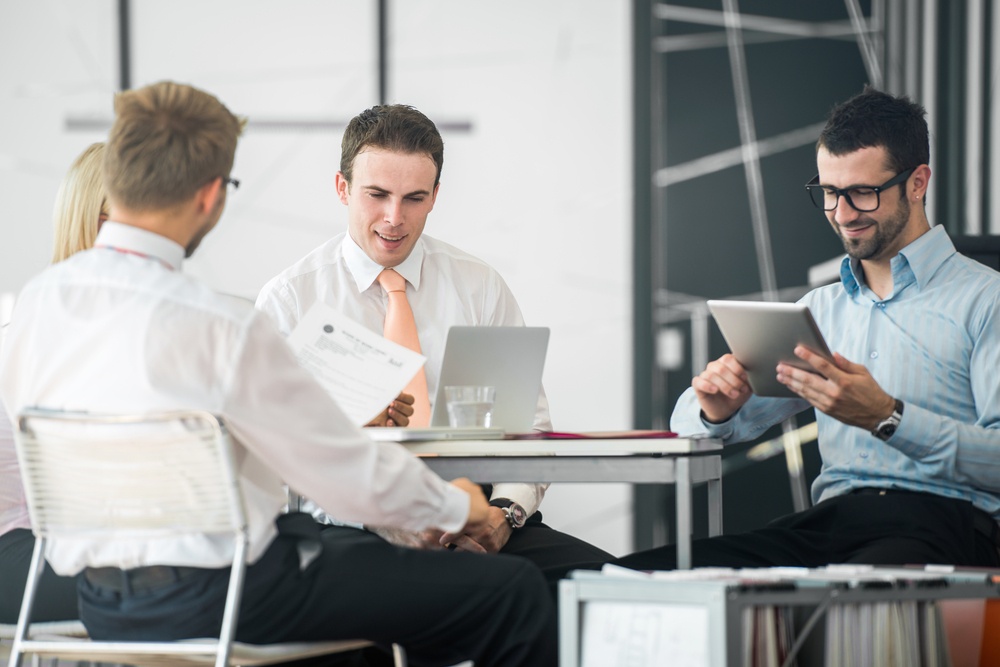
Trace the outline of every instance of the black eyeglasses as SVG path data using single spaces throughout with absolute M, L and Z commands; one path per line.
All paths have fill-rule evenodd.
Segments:
M 238 189 L 240 185 L 240 179 L 234 179 L 227 176 L 222 177 L 223 186 L 230 184 L 235 188 L 233 189 Z
M 819 178 L 818 174 L 805 186 L 815 206 L 825 211 L 831 211 L 836 209 L 839 199 L 842 195 L 851 207 L 860 212 L 871 212 L 877 210 L 880 205 L 880 193 L 890 188 L 905 182 L 916 169 L 915 167 L 898 174 L 879 186 L 856 186 L 844 189 L 819 184 Z

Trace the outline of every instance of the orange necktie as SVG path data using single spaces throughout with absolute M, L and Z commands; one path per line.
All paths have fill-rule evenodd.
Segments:
M 406 296 L 406 280 L 393 269 L 385 269 L 379 275 L 377 280 L 387 294 L 388 300 L 384 325 L 384 337 L 401 345 L 421 354 L 419 339 L 413 313 Z M 430 407 L 426 376 L 423 366 L 403 391 L 414 396 L 414 413 L 409 419 L 410 426 L 421 427 L 429 426 L 430 421 Z

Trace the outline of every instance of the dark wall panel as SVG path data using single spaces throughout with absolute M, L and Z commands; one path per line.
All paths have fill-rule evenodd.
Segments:
M 669 37 L 708 35 L 717 44 L 704 48 L 653 53 L 648 82 L 637 78 L 636 101 L 641 104 L 643 86 L 648 93 L 651 151 L 650 172 L 636 174 L 637 180 L 670 174 L 670 185 L 653 187 L 649 239 L 636 239 L 637 244 L 652 242 L 652 274 L 637 277 L 637 302 L 645 295 L 660 307 L 653 309 L 653 336 L 659 326 L 676 327 L 690 346 L 690 325 L 683 321 L 668 321 L 657 313 L 669 312 L 671 293 L 713 298 L 754 294 L 763 290 L 746 168 L 741 161 L 692 178 L 678 179 L 678 173 L 696 160 L 741 147 L 736 89 L 721 26 L 678 20 L 655 20 L 648 34 Z M 860 91 L 868 79 L 857 42 L 851 39 L 783 38 L 746 29 L 744 55 L 756 139 L 762 142 L 820 124 L 832 106 Z M 805 140 L 759 158 L 766 222 L 777 289 L 805 286 L 809 267 L 842 254 L 842 247 L 820 211 L 812 206 L 802 186 L 816 173 L 813 129 Z M 747 444 L 727 451 L 726 461 L 729 471 L 723 483 L 726 533 L 752 529 L 794 509 L 783 456 L 755 465 L 745 465 Z M 636 543 L 641 548 L 671 539 L 672 493 L 648 486 L 636 492 Z M 811 22 L 835 21 L 848 26 L 849 18 L 844 3 L 804 3 L 796 0 L 739 2 L 743 14 Z M 699 369 L 688 366 L 670 370 L 653 368 L 653 390 L 637 386 L 637 401 L 651 396 L 648 411 L 655 423 L 664 424 L 679 396 Z M 671 6 L 722 11 L 722 0 L 671 2 Z M 710 359 L 727 351 L 716 328 L 711 324 Z M 819 471 L 814 443 L 806 447 L 806 469 L 810 478 Z M 651 3 L 636 0 L 636 13 L 654 13 Z M 638 57 L 650 53 L 645 45 L 636 45 Z M 862 10 L 867 16 L 871 4 L 862 2 Z

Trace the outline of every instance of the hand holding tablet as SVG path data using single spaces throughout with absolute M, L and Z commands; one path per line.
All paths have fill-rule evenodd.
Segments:
M 832 361 L 833 356 L 806 305 L 797 303 L 713 300 L 707 303 L 732 353 L 747 372 L 749 383 L 756 395 L 774 397 L 799 397 L 776 379 L 776 366 L 781 362 L 814 373 L 815 369 L 794 354 L 795 347 L 801 344 Z

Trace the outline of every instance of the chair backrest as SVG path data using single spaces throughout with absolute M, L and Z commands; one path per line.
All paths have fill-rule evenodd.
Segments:
M 31 521 L 36 535 L 48 538 L 71 537 L 120 538 L 125 532 L 131 536 L 152 537 L 194 533 L 243 533 L 247 529 L 242 499 L 233 468 L 232 447 L 222 422 L 208 412 L 182 411 L 144 415 L 96 415 L 27 410 L 19 416 L 15 437 Z
M 984 235 L 980 236 L 964 235 L 952 235 L 951 237 L 957 251 L 991 268 L 1000 271 L 1000 235 Z
M 113 540 L 134 539 L 178 539 L 190 534 L 232 535 L 234 557 L 221 634 L 215 650 L 219 665 L 225 664 L 231 651 L 246 563 L 247 527 L 244 505 L 235 472 L 232 443 L 220 419 L 204 411 L 178 411 L 137 415 L 99 415 L 30 409 L 18 415 L 15 442 L 33 531 L 38 539 L 22 607 L 15 647 L 24 642 L 45 545 L 61 538 Z

